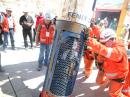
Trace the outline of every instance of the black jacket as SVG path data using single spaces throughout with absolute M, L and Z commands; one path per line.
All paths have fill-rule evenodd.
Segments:
M 32 17 L 28 15 L 26 18 L 24 15 L 20 17 L 19 24 L 22 25 L 23 29 L 31 29 L 31 28 L 34 23 L 34 21 Z M 29 25 L 27 24 L 31 24 L 31 26 Z

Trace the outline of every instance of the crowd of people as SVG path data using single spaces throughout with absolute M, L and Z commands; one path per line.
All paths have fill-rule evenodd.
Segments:
M 11 45 L 12 49 L 15 49 L 14 37 L 15 27 L 15 22 L 13 17 L 11 13 L 13 11 L 9 8 L 8 8 L 5 10 L 1 8 L 0 13 L 0 42 L 2 46 L 3 44 L 3 49 L 4 51 L 7 47 L 8 43 L 8 34 L 10 37 Z
M 49 64 L 48 60 L 49 61 L 50 52 L 52 45 L 55 32 L 55 30 L 56 20 L 57 16 L 53 18 L 51 14 L 49 13 L 45 13 L 47 14 L 43 15 L 43 12 L 38 12 L 40 13 L 35 15 L 36 20 L 35 22 L 31 15 L 29 15 L 29 10 L 25 9 L 24 11 L 23 9 L 23 14 L 19 19 L 19 24 L 21 25 L 22 29 L 23 38 L 25 50 L 26 49 L 29 47 L 27 38 L 29 37 L 30 43 L 30 48 L 33 48 L 33 42 L 36 42 L 36 46 L 38 46 L 40 43 L 40 51 L 38 61 L 38 66 L 37 70 L 39 71 L 41 70 L 43 65 L 47 66 Z M 10 38 L 12 50 L 15 50 L 15 45 L 14 34 L 16 31 L 16 26 L 14 18 L 12 14 L 12 9 L 10 8 L 2 9 L 1 7 L 0 12 L 0 45 L 4 46 L 3 47 L 3 51 L 5 51 L 7 49 L 8 45 L 8 36 L 10 36 Z M 33 25 L 35 25 L 34 29 L 33 26 Z M 33 29 L 33 33 L 32 31 Z
M 10 8 L 5 8 L 7 9 L 1 8 L 0 11 L 0 46 L 1 44 L 3 46 L 3 50 L 6 50 L 8 46 L 8 36 L 10 36 L 10 41 L 12 49 L 15 50 L 15 41 L 14 34 L 16 31 L 16 24 L 18 24 L 14 18 L 12 14 L 12 9 Z M 29 10 L 25 9 L 24 11 L 23 9 L 23 14 L 20 18 L 19 16 L 19 24 L 21 25 L 22 29 L 23 36 L 24 46 L 26 48 L 28 48 L 28 44 L 27 37 L 29 37 L 30 43 L 30 47 L 33 48 L 33 42 L 35 42 L 36 34 L 36 29 L 37 29 L 40 22 L 40 21 L 44 20 L 44 17 L 43 12 L 39 12 L 39 13 L 35 15 L 36 21 L 34 21 L 33 15 L 32 17 L 29 13 Z M 52 17 L 52 20 L 55 26 L 55 18 L 53 19 Z
M 116 31 L 118 22 L 117 18 L 115 17 L 111 19 L 108 19 L 108 17 L 106 17 L 102 19 L 101 18 L 97 18 L 97 20 L 95 22 L 96 24 L 105 28 L 110 28 L 114 30 L 115 31 Z

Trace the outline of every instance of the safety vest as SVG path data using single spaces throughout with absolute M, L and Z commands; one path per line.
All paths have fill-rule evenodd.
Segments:
M 4 18 L 3 22 L 1 26 L 2 26 L 2 30 L 5 32 L 9 32 L 9 26 L 7 17 L 3 15 L 4 17 L 2 18 Z
M 42 26 L 40 32 L 40 43 L 43 44 L 52 44 L 54 37 L 55 30 L 54 25 L 50 25 L 48 29 L 47 28 L 44 23 L 43 25 L 42 23 Z

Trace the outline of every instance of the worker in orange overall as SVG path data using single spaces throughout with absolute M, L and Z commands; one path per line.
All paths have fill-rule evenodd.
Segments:
M 95 58 L 96 57 L 98 57 L 93 54 L 95 53 L 92 53 L 91 48 L 89 46 L 85 45 L 84 48 L 84 57 L 83 55 L 84 59 L 84 63 L 85 65 L 84 69 L 85 79 L 89 77 L 92 72 L 93 63 Z M 87 40 L 88 36 L 89 33 L 89 37 L 93 37 L 97 39 L 98 41 L 100 34 L 100 28 L 96 25 L 95 24 L 93 21 L 90 25 L 90 28 L 87 29 L 87 32 L 86 30 L 84 36 L 85 34 L 85 42 Z
M 98 53 L 102 58 L 102 65 L 101 63 L 102 68 L 100 68 L 98 73 L 97 78 L 96 80 L 99 85 L 102 85 L 106 83 L 107 82 L 109 82 L 109 95 L 112 97 L 130 97 L 123 92 L 124 86 L 126 86 L 127 82 L 127 80 L 126 80 L 128 76 L 129 70 L 128 58 L 126 52 L 126 50 L 124 46 L 123 42 L 120 41 L 116 39 L 116 35 L 114 31 L 110 29 L 106 28 L 108 29 L 103 30 L 100 34 L 99 43 L 97 40 L 93 38 L 89 38 L 88 42 L 86 42 L 92 49 L 92 51 Z
M 123 88 L 122 91 L 126 96 L 127 94 L 127 97 L 130 97 L 130 60 L 128 56 L 129 67 L 129 71 L 128 75 L 126 79 L 126 83 Z

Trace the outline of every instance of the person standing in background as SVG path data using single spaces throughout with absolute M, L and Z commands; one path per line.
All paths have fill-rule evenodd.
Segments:
M 53 24 L 56 25 L 56 23 L 58 16 L 55 16 L 53 19 Z
M 34 20 L 33 20 L 32 16 L 28 15 L 28 11 L 29 12 L 27 9 L 23 11 L 24 15 L 21 16 L 19 22 L 20 26 L 21 25 L 23 29 L 23 31 L 24 45 L 26 49 L 28 46 L 27 39 L 27 35 L 28 35 L 30 40 L 31 48 L 33 47 L 32 34 L 32 25 L 34 24 Z
M 40 13 L 34 17 L 36 17 L 36 21 L 35 28 L 33 30 L 34 34 L 33 32 L 33 41 L 35 41 L 36 36 L 36 32 L 39 24 L 41 20 L 42 22 L 44 19 L 43 13 L 42 12 L 38 12 Z
M 111 22 L 109 26 L 109 28 L 113 29 L 115 32 L 117 28 L 117 18 L 114 18 Z
M 7 47 L 8 43 L 8 39 L 9 27 L 7 15 L 5 14 L 6 12 L 4 8 L 2 12 L 1 13 L 2 18 L 1 16 L 2 19 L 3 17 L 1 24 L 1 26 L 4 38 L 3 43 L 3 50 L 5 51 Z
M 11 13 L 12 13 L 12 9 L 11 8 L 7 8 L 6 11 L 7 15 L 6 13 L 7 16 L 9 28 L 9 33 L 11 44 L 12 49 L 14 50 L 15 48 L 14 39 L 15 25 L 14 19 Z
M 45 16 L 44 21 L 40 22 L 40 23 L 37 30 L 36 37 L 36 45 L 38 45 L 40 39 L 40 51 L 38 61 L 38 66 L 37 70 L 39 71 L 41 70 L 43 65 L 46 66 L 50 65 L 49 64 L 49 60 L 50 58 L 51 48 L 53 43 L 55 32 L 55 27 L 52 23 L 52 18 L 50 14 L 51 13 L 46 13 Z
M 5 14 L 4 9 L 1 8 L 0 11 L 0 45 L 3 45 L 3 33 L 2 28 L 2 24 L 4 20 L 4 12 Z

